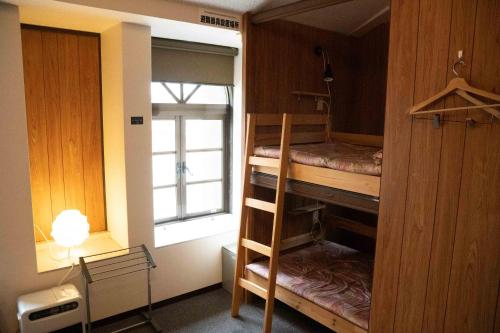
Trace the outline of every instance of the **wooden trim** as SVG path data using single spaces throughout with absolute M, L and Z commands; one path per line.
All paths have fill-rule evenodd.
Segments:
M 280 250 L 280 251 L 284 251 L 291 248 L 299 246 L 304 245 L 313 241 L 314 239 L 311 233 L 305 233 L 300 235 L 299 235 L 288 238 L 281 241 Z
M 277 285 L 275 292 L 275 298 L 290 306 L 300 312 L 338 333 L 366 333 L 366 330 L 352 323 L 344 318 L 332 313 L 308 300 L 293 293 L 284 288 Z M 249 281 L 259 286 L 266 286 L 267 280 L 248 270 L 245 273 L 248 281 Z
M 326 125 L 328 122 L 328 115 L 324 114 L 294 114 L 292 120 L 292 125 Z M 283 114 L 252 114 L 255 118 L 256 126 L 282 126 Z
M 348 143 L 363 145 L 377 147 L 383 147 L 383 143 L 384 137 L 382 136 L 363 134 L 359 134 L 343 132 L 332 132 L 331 135 L 334 140 L 336 140 Z
M 331 137 L 335 140 L 353 144 L 363 145 L 377 147 L 383 147 L 383 136 L 342 132 L 331 132 Z M 318 131 L 298 132 L 292 133 L 291 140 L 291 144 L 295 144 L 316 143 L 325 142 L 325 133 L 323 129 Z M 274 132 L 270 133 L 255 133 L 255 146 L 264 145 L 278 145 L 280 138 L 280 132 Z
M 254 150 L 255 118 L 247 114 L 246 121 L 246 133 L 244 162 L 242 191 L 243 189 L 240 217 L 240 224 L 238 240 L 236 264 L 233 285 L 232 304 L 231 315 L 234 317 L 238 315 L 242 293 L 242 288 L 240 288 L 239 279 L 244 275 L 244 266 L 249 260 L 249 251 L 245 251 L 241 244 L 242 238 L 249 238 L 251 230 L 248 222 L 249 220 L 249 209 L 245 206 L 246 198 L 251 194 L 251 188 L 250 179 L 251 171 L 248 166 L 249 159 L 253 154 Z
M 252 18 L 252 23 L 257 24 L 279 19 L 323 8 L 343 3 L 353 1 L 351 0 L 309 0 L 307 1 L 297 1 L 290 4 L 274 8 L 255 14 Z
M 295 180 L 302 181 L 319 185 L 331 187 L 353 192 L 360 193 L 376 197 L 379 197 L 380 189 L 380 177 L 371 175 L 359 174 L 325 168 L 306 165 L 292 162 L 289 167 L 287 178 Z M 272 168 L 255 166 L 254 171 L 273 175 L 277 175 L 277 171 Z
M 285 196 L 286 178 L 288 169 L 289 149 L 292 126 L 294 117 L 289 114 L 284 114 L 282 121 L 282 130 L 280 146 L 280 166 L 278 170 L 274 169 L 277 173 L 277 187 L 275 197 L 275 209 L 273 223 L 271 243 L 271 251 L 269 263 L 269 277 L 267 287 L 268 298 L 265 306 L 263 332 L 267 333 L 271 333 L 272 329 L 272 322 L 276 284 L 278 268 L 278 262 L 280 250 Z
M 270 213 L 275 213 L 276 207 L 275 203 L 268 202 L 261 200 L 247 197 L 245 200 L 245 205 L 252 208 L 261 210 L 266 211 Z
M 22 29 L 30 29 L 40 31 L 46 31 L 59 32 L 67 34 L 71 34 L 85 36 L 89 36 L 98 37 L 100 41 L 100 33 L 90 32 L 86 31 L 74 30 L 61 28 L 45 26 L 35 25 L 22 23 L 21 26 Z
M 329 217 L 333 223 L 335 227 L 362 235 L 371 238 L 376 239 L 376 235 L 377 231 L 376 227 L 367 225 L 356 221 L 345 218 L 340 217 L 331 215 Z
M 262 166 L 267 167 L 278 168 L 279 166 L 279 159 L 254 156 L 250 156 L 249 160 L 249 164 L 255 166 Z
M 374 197 L 352 192 L 349 192 L 330 187 L 287 179 L 286 192 L 292 194 L 312 199 L 331 204 L 354 209 L 373 214 L 378 214 L 379 204 L 379 199 Z M 276 189 L 276 177 L 272 175 L 260 173 L 253 173 L 251 177 L 251 183 L 254 185 L 271 189 Z
M 271 249 L 270 247 L 265 245 L 246 238 L 241 239 L 241 245 L 246 248 L 266 256 L 269 257 L 271 253 Z
M 322 210 L 326 208 L 326 205 L 322 203 L 313 203 L 315 204 L 305 205 L 307 206 L 298 207 L 288 211 L 288 214 L 294 216 L 311 213 L 317 211 Z
M 313 92 L 304 91 L 294 90 L 296 91 L 292 91 L 292 95 L 296 95 L 299 98 L 304 96 L 306 97 L 321 98 L 330 98 L 330 95 L 328 94 Z
M 259 285 L 252 281 L 243 278 L 239 278 L 239 285 L 255 294 L 264 299 L 267 300 L 268 296 L 268 294 L 266 290 L 263 286 Z
M 325 142 L 325 130 L 313 132 L 298 132 L 292 133 L 290 140 L 290 144 L 299 144 L 316 143 Z M 279 145 L 280 141 L 280 133 L 275 132 L 273 133 L 260 133 L 255 135 L 255 146 L 268 145 Z

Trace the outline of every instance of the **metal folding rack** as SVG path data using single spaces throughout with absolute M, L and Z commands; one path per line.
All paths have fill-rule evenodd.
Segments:
M 87 332 L 91 332 L 90 296 L 89 291 L 89 286 L 93 283 L 143 271 L 147 271 L 148 307 L 146 312 L 141 312 L 145 320 L 112 332 L 110 333 L 116 333 L 125 331 L 132 328 L 146 324 L 150 324 L 156 332 L 161 332 L 161 329 L 152 317 L 151 291 L 150 272 L 152 268 L 156 268 L 156 264 L 146 246 L 143 244 L 138 246 L 81 257 L 79 259 L 82 274 L 85 281 L 85 292 L 87 312 L 86 322 Z M 100 257 L 107 257 L 102 259 L 97 259 Z M 123 254 L 118 253 L 123 252 Z

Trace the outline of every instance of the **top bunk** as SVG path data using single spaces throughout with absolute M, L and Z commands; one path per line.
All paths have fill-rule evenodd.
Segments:
M 296 188 L 301 192 L 297 194 L 326 202 L 363 210 L 372 213 L 378 212 L 378 200 L 380 189 L 380 180 L 382 157 L 382 137 L 372 135 L 330 132 L 329 119 L 327 115 L 293 114 L 292 119 L 292 131 L 289 150 L 290 162 L 287 175 L 287 192 L 293 193 Z M 253 166 L 252 184 L 272 188 L 272 182 L 268 176 L 277 176 L 278 170 L 274 166 L 280 153 L 282 114 L 248 114 L 248 123 L 254 123 L 255 127 L 252 149 L 254 154 L 250 157 L 250 162 Z M 308 184 L 294 184 L 290 182 L 299 182 Z

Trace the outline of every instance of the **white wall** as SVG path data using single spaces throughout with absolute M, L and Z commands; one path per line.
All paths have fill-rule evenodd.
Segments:
M 103 136 L 105 181 L 106 195 L 107 228 L 111 233 L 114 240 L 122 247 L 128 247 L 129 242 L 128 235 L 127 201 L 125 159 L 125 129 L 124 106 L 122 39 L 122 28 L 119 24 L 101 33 L 101 56 L 103 123 Z
M 47 286 L 53 284 L 59 276 L 58 272 L 42 275 L 37 275 L 34 241 L 29 172 L 28 148 L 22 58 L 21 38 L 19 20 L 17 7 L 0 3 L 0 112 L 2 119 L 0 123 L 0 194 L 0 331 L 9 333 L 15 332 L 16 316 L 16 298 L 21 292 Z
M 118 226 L 122 217 L 129 234 L 121 234 L 121 242 L 128 242 L 132 245 L 144 243 L 150 248 L 158 266 L 152 275 L 153 283 L 153 302 L 158 301 L 221 282 L 221 246 L 236 241 L 235 231 L 170 246 L 154 249 L 152 206 L 151 143 L 151 109 L 149 91 L 149 83 L 151 79 L 150 36 L 149 27 L 125 23 L 121 23 L 102 34 L 103 105 L 105 152 L 110 157 L 113 151 L 117 158 L 111 161 L 105 157 L 107 197 L 110 228 Z M 38 274 L 36 268 L 29 181 L 28 151 L 19 21 L 16 7 L 0 4 L 0 100 L 0 110 L 2 117 L 0 124 L 0 181 L 2 185 L 0 189 L 0 332 L 16 332 L 16 299 L 19 295 L 55 285 L 64 271 L 56 271 Z M 115 282 L 103 282 L 92 287 L 92 315 L 95 320 L 146 304 L 144 276 L 139 276 Z M 130 126 L 131 115 L 144 117 L 144 126 Z M 115 167 L 121 173 L 113 182 L 108 178 Z M 241 69 L 236 69 L 236 79 L 241 83 Z M 117 198 L 115 207 L 110 211 L 110 202 Z M 80 280 L 71 281 L 81 288 Z M 241 112 L 241 106 L 235 106 L 235 112 Z M 235 128 L 242 126 L 235 122 Z M 119 180 L 125 178 L 125 184 Z M 239 176 L 239 169 L 234 173 Z

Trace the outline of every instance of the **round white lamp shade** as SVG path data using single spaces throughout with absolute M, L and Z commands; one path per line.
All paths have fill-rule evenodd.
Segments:
M 84 242 L 89 236 L 89 225 L 86 217 L 78 210 L 65 210 L 58 215 L 52 225 L 51 235 L 56 243 L 61 246 L 68 247 L 78 246 Z

